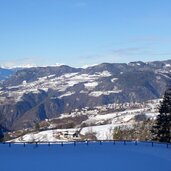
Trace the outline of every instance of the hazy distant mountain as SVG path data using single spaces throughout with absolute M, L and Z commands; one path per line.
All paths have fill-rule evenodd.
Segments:
M 84 107 L 93 107 L 113 103 L 136 102 L 143 102 L 147 100 L 160 98 L 163 94 L 167 86 L 171 85 L 171 60 L 166 61 L 159 61 L 146 63 L 142 62 L 132 62 L 128 64 L 116 64 L 105 63 L 83 69 L 81 68 L 73 68 L 65 65 L 56 67 L 36 67 L 19 70 L 10 77 L 4 80 L 0 88 L 0 113 L 3 117 L 2 122 L 3 126 L 9 129 L 16 129 L 30 126 L 39 121 L 48 118 L 53 118 L 58 116 L 62 113 L 70 112 L 76 109 L 80 109 Z

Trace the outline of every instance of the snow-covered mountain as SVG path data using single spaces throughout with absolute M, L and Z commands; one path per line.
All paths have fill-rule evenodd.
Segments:
M 32 126 L 36 123 L 46 119 L 57 118 L 63 113 L 71 114 L 72 112 L 76 110 L 80 111 L 85 108 L 91 109 L 97 106 L 109 105 L 110 104 L 137 103 L 142 103 L 148 100 L 161 98 L 167 86 L 169 86 L 171 82 L 171 60 L 166 61 L 159 61 L 146 63 L 142 62 L 134 62 L 127 64 L 113 64 L 105 63 L 86 68 L 73 68 L 65 65 L 46 67 L 36 67 L 19 70 L 10 77 L 2 82 L 0 85 L 0 112 L 2 125 L 8 129 L 12 130 L 26 128 Z

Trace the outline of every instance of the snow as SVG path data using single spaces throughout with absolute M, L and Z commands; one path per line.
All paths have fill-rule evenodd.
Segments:
M 55 63 L 54 65 L 50 65 L 50 66 L 55 67 L 57 67 L 65 65 L 64 63 Z
M 134 115 L 126 115 L 125 117 L 124 115 L 123 122 L 127 122 L 134 118 Z
M 168 76 L 164 74 L 160 73 L 160 75 L 164 76 L 166 78 L 171 79 L 171 77 Z
M 150 119 L 156 119 L 156 118 L 158 114 L 152 112 L 148 112 L 147 114 L 146 112 L 146 117 Z
M 49 78 L 55 77 L 55 74 L 51 74 L 53 75 L 46 76 Z
M 85 65 L 80 68 L 86 69 L 90 67 L 93 67 L 98 65 L 100 64 L 93 64 L 89 65 Z
M 98 82 L 89 82 L 84 84 L 85 88 L 90 89 L 91 89 L 95 88 L 98 84 Z
M 107 124 L 107 125 L 94 126 L 86 127 L 81 130 L 81 134 L 85 135 L 87 133 L 92 133 L 94 132 L 96 137 L 97 137 L 98 140 L 108 140 L 113 139 L 112 136 L 113 131 L 114 127 L 115 126 L 111 124 Z
M 95 126 L 84 127 L 81 131 L 80 133 L 83 135 L 85 135 L 87 133 L 94 133 L 98 141 L 99 140 L 112 140 L 113 138 L 113 132 L 116 127 L 126 126 L 130 126 L 132 125 L 131 123 L 127 124 L 126 123 L 122 124 L 121 123 L 119 124 L 110 124 Z
M 113 78 L 112 77 L 111 82 L 114 82 L 118 80 L 118 78 Z
M 59 141 L 60 143 L 60 140 L 56 139 L 55 136 L 55 131 L 49 130 L 48 131 L 44 131 L 36 133 L 31 133 L 24 136 L 16 139 L 15 141 L 18 142 L 16 141 L 21 142 L 33 142 L 38 141 L 36 142 L 46 141 L 50 142 Z M 64 138 L 63 140 L 65 141 Z
M 22 144 L 11 144 L 10 148 L 8 144 L 0 144 L 0 151 L 1 149 L 0 158 L 1 163 L 0 166 L 0 170 L 5 171 L 17 170 L 18 171 L 28 171 L 32 170 L 45 171 L 49 170 L 50 171 L 60 170 L 65 171 L 71 170 L 72 171 L 96 171 L 94 170 L 103 171 L 115 171 L 113 170 L 122 171 L 170 171 L 171 167 L 171 159 L 170 155 L 171 151 L 171 147 L 166 148 L 166 144 L 158 144 L 154 143 L 154 147 L 152 147 L 151 143 L 139 142 L 135 146 L 135 142 L 126 142 L 126 146 L 123 142 L 117 142 L 114 144 L 111 142 L 102 142 L 101 144 L 98 142 L 90 142 L 88 143 L 76 143 L 75 145 L 71 143 L 60 145 L 62 144 L 41 144 L 25 144 L 25 146 Z
M 10 142 L 33 142 L 37 141 L 40 142 L 44 142 L 49 141 L 47 142 L 63 141 L 67 141 L 70 139 L 66 139 L 64 138 L 66 137 L 62 136 L 60 138 L 56 136 L 57 134 L 58 133 L 65 134 L 66 132 L 70 134 L 74 134 L 80 128 L 73 128 L 69 129 L 57 129 L 44 131 L 32 133 L 27 134 L 21 137 L 15 139 Z M 123 124 L 106 124 L 108 125 L 93 126 L 85 127 L 81 130 L 80 134 L 85 135 L 86 133 L 95 132 L 98 140 L 103 140 L 112 139 L 112 137 L 113 129 L 118 126 L 125 125 Z
M 27 81 L 25 80 L 21 83 L 24 85 L 28 84 L 27 83 Z
M 107 71 L 100 72 L 98 72 L 96 73 L 102 77 L 110 77 L 111 75 L 111 73 L 110 72 L 106 70 Z
M 120 93 L 123 91 L 121 90 L 113 90 L 111 91 L 94 91 L 89 94 L 89 96 L 99 97 L 99 96 L 103 95 L 107 95 Z
M 50 88 L 43 88 L 39 89 L 42 90 L 46 92 L 48 92 L 48 89 Z
M 91 96 L 97 97 L 103 95 L 104 92 L 100 91 L 95 91 L 93 92 L 92 92 L 88 95 Z
M 34 141 L 39 142 L 56 142 L 67 141 L 70 140 L 64 137 L 65 136 L 57 137 L 57 134 L 61 133 L 63 134 L 67 132 L 70 134 L 76 133 L 74 132 L 78 129 L 56 129 L 52 130 L 48 130 L 39 132 L 30 133 L 15 139 L 10 142 L 36 142 Z M 53 127 L 52 125 L 51 127 Z
M 76 93 L 74 92 L 69 92 L 71 91 L 67 92 L 64 94 L 58 97 L 60 98 L 73 95 L 74 94 Z
M 165 64 L 166 67 L 171 67 L 171 64 Z

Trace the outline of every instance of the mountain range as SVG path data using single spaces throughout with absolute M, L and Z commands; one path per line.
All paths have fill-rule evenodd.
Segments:
M 171 83 L 171 60 L 166 61 L 142 62 L 140 61 L 128 63 L 103 63 L 95 66 L 84 68 L 75 68 L 65 65 L 59 66 L 35 67 L 16 70 L 6 69 L 0 69 L 0 124 L 8 130 L 16 130 L 31 127 L 36 123 L 46 119 L 57 118 L 63 113 L 68 113 L 69 115 L 72 111 L 79 110 L 86 107 L 90 109 L 94 107 L 116 103 L 142 103 L 148 100 L 157 99 L 162 97 L 166 89 Z

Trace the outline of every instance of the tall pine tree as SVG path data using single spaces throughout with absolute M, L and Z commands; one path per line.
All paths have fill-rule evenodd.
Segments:
M 0 141 L 1 143 L 4 139 L 4 136 L 2 128 L 0 126 Z
M 4 141 L 4 137 L 3 130 L 1 124 L 0 125 L 0 142 Z M 0 115 L 0 124 L 2 121 L 2 115 Z
M 155 125 L 153 127 L 152 132 L 154 136 L 154 139 L 161 142 L 171 142 L 171 89 L 169 89 L 165 92 L 163 100 L 160 104 L 159 111 L 159 115 L 157 117 Z

